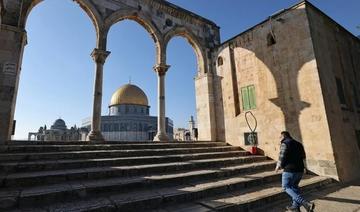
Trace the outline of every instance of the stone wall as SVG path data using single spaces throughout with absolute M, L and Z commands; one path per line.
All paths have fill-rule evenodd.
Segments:
M 311 32 L 314 44 L 316 58 L 321 80 L 321 84 L 331 135 L 331 140 L 334 151 L 336 165 L 340 179 L 344 181 L 348 181 L 360 177 L 360 143 L 357 145 L 356 130 L 360 130 L 360 40 L 356 37 L 347 31 L 313 6 L 309 5 L 307 8 L 310 24 Z M 342 82 L 344 97 L 345 102 L 341 103 L 336 82 L 336 78 Z
M 320 83 L 320 78 L 317 68 L 305 3 L 301 3 L 265 21 L 223 44 L 218 50 L 217 75 L 214 80 L 215 98 L 217 117 L 217 134 L 219 140 L 224 140 L 233 145 L 249 149 L 250 147 L 245 145 L 244 133 L 249 132 L 245 119 L 245 110 L 243 109 L 242 88 L 251 85 L 255 85 L 256 97 L 256 109 L 252 110 L 258 122 L 257 131 L 260 151 L 271 158 L 277 159 L 280 145 L 279 138 L 281 131 L 286 130 L 290 131 L 294 138 L 302 142 L 306 150 L 309 169 L 315 173 L 337 178 L 337 172 L 326 113 Z

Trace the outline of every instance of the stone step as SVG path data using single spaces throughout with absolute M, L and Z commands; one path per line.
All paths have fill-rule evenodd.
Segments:
M 230 183 L 231 176 L 239 177 L 239 174 L 252 173 L 269 170 L 274 168 L 275 163 L 272 160 L 271 162 L 267 162 L 237 166 L 227 167 L 216 169 L 208 169 L 185 172 L 181 172 L 158 175 L 152 175 L 127 178 L 112 178 L 100 180 L 86 180 L 43 186 L 15 189 L 5 189 L 1 192 L 7 194 L 8 202 L 11 198 L 14 204 L 25 207 L 35 204 L 53 203 L 60 199 L 65 201 L 74 201 L 101 195 L 121 194 L 142 190 L 160 188 L 167 186 L 171 186 L 185 184 L 201 182 L 204 183 L 212 179 L 221 179 Z
M 276 182 L 267 184 L 236 191 L 214 196 L 188 203 L 166 207 L 160 210 L 164 212 L 170 211 L 175 212 L 195 211 L 212 212 L 241 212 L 256 211 L 266 205 L 270 205 L 276 202 L 288 200 L 289 198 L 282 188 L 280 182 Z M 301 192 L 304 194 L 330 186 L 335 183 L 333 179 L 317 176 L 305 176 L 303 180 L 300 183 Z M 159 211 L 157 209 L 151 212 Z
M 153 143 L 160 144 L 170 144 L 179 143 L 183 144 L 194 143 L 223 143 L 225 142 L 217 141 L 147 141 L 97 141 L 23 141 L 13 140 L 8 143 L 8 145 L 97 145 L 102 144 L 100 145 L 109 144 L 155 144 Z
M 52 144 L 40 145 L 42 144 L 36 145 L 4 145 L 0 146 L 0 153 L 33 152 L 48 152 L 81 151 L 104 150 L 121 150 L 142 149 L 159 149 L 168 148 L 166 149 L 173 148 L 192 148 L 207 147 L 226 146 L 227 144 L 223 142 L 197 142 L 185 143 L 187 142 L 182 143 L 176 142 L 178 143 L 164 143 L 158 142 L 160 143 L 129 143 L 107 144 L 97 144 L 75 145 L 58 145 Z
M 161 149 L 146 149 L 124 150 L 104 150 L 82 151 L 53 152 L 27 153 L 12 153 L 8 154 L 0 153 L 0 161 L 4 162 L 17 161 L 23 161 L 46 160 L 73 159 L 78 158 L 109 158 L 114 157 L 147 156 L 157 156 L 164 155 L 179 154 L 202 153 L 234 151 L 239 151 L 242 149 L 240 147 L 226 146 L 217 146 L 213 147 L 186 148 L 179 148 L 171 149 L 173 148 Z
M 216 142 L 188 142 L 184 143 L 174 142 L 143 142 L 107 143 L 61 142 L 38 144 L 33 142 L 25 145 L 13 144 L 0 149 L 0 211 L 10 211 L 15 208 L 19 211 L 150 211 L 248 211 L 273 201 L 286 198 L 280 186 L 281 174 L 273 171 L 276 163 L 264 156 L 251 155 L 237 147 L 230 147 L 226 143 Z M 333 181 L 323 177 L 307 176 L 303 182 L 306 189 L 316 188 L 329 184 Z
M 125 166 L 117 166 L 85 168 L 81 169 L 80 168 L 74 169 L 50 171 L 16 173 L 14 173 L 0 176 L 1 187 L 17 187 L 38 185 L 51 184 L 76 180 L 99 179 L 115 177 L 125 177 L 147 175 L 151 174 L 166 173 L 180 171 L 184 172 L 194 170 L 213 168 L 217 168 L 225 166 L 248 164 L 250 163 L 270 161 L 264 156 L 246 156 L 244 157 L 238 157 L 213 159 L 199 160 L 193 160 L 182 162 L 169 163 Z
M 191 200 L 195 200 L 227 192 L 231 192 L 236 190 L 250 187 L 259 186 L 276 181 L 280 180 L 282 174 L 271 171 L 245 175 L 241 175 L 222 178 L 215 180 L 207 180 L 192 182 L 174 186 L 164 187 L 153 187 L 142 189 L 136 191 L 120 193 L 108 195 L 98 195 L 96 199 L 100 197 L 108 199 L 115 206 L 117 211 L 127 211 L 131 208 L 131 211 L 147 211 L 151 209 L 162 207 L 165 205 L 184 202 Z M 67 208 L 67 211 L 78 211 L 70 206 L 74 207 L 74 202 L 77 208 L 82 202 L 81 198 L 86 199 L 80 192 L 77 199 L 71 198 L 67 199 L 67 195 L 61 198 L 66 204 L 58 204 L 58 199 L 45 194 L 42 196 L 47 198 L 46 199 L 30 197 L 31 194 L 35 195 L 38 193 L 46 193 L 46 191 L 34 191 L 28 194 L 24 193 L 22 199 L 20 196 L 19 207 L 22 208 L 27 208 L 34 205 L 45 205 L 43 201 L 50 203 L 48 210 L 51 211 L 55 211 L 61 208 Z M 103 211 L 108 205 L 104 205 L 96 209 Z M 91 202 L 95 200 L 90 199 Z
M 174 162 L 182 162 L 190 160 L 201 160 L 205 159 L 226 158 L 243 157 L 248 155 L 248 152 L 244 151 L 230 151 L 226 152 L 204 153 L 188 154 L 174 155 L 152 156 L 129 157 L 111 158 L 104 158 L 82 159 L 56 160 L 47 160 L 24 162 L 8 162 L 0 163 L 0 171 L 7 173 L 23 172 L 32 171 L 40 171 L 57 170 L 77 168 L 101 167 L 106 166 L 120 166 L 137 165 L 154 164 Z M 263 157 L 262 155 L 257 157 Z

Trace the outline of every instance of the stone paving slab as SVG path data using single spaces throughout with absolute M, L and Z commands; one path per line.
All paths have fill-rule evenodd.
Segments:
M 149 211 L 150 212 L 209 212 L 209 208 L 203 206 L 198 204 L 199 205 L 196 205 L 187 203 L 185 204 L 180 204 L 175 206 L 177 207 L 170 207 L 161 209 L 157 209 Z
M 10 190 L 5 190 L 7 191 L 1 190 L 0 191 L 0 205 L 5 208 L 7 208 L 12 207 L 16 205 L 18 201 L 18 198 L 21 192 L 21 190 L 17 189 L 12 189 Z M 1 207 L 0 210 L 1 212 Z
M 82 201 L 70 203 L 60 204 L 56 204 L 49 207 L 46 207 L 46 211 L 49 212 L 68 212 L 97 211 L 116 211 L 116 206 L 112 203 L 110 199 L 106 198 L 99 198 L 90 200 L 84 201 Z

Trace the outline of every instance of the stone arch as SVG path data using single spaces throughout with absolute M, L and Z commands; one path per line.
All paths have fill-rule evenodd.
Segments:
M 79 4 L 79 5 L 85 12 L 90 18 L 95 28 L 97 40 L 97 42 L 96 47 L 101 48 L 103 44 L 102 43 L 103 22 L 101 17 L 100 15 L 92 3 L 91 4 L 89 0 L 73 0 Z M 39 4 L 45 0 L 31 0 L 30 3 L 26 4 L 22 9 L 20 18 L 19 23 L 19 27 L 21 28 L 25 28 L 28 17 L 34 7 L 35 7 Z
M 184 27 L 177 27 L 167 32 L 164 39 L 165 49 L 172 38 L 180 36 L 181 37 L 185 38 L 188 42 L 193 48 L 195 52 L 197 58 L 198 68 L 198 73 L 205 73 L 207 72 L 206 67 L 206 63 L 204 55 L 205 55 L 204 51 L 202 47 L 202 46 L 197 38 L 191 31 Z
M 149 33 L 153 40 L 155 44 L 156 50 L 156 60 L 157 64 L 162 64 L 163 60 L 162 57 L 164 50 L 163 39 L 162 35 L 160 31 L 157 27 L 151 20 L 152 20 L 150 16 L 144 13 L 137 10 L 122 9 L 124 10 L 119 10 L 113 13 L 108 17 L 105 19 L 104 24 L 104 37 L 107 38 L 108 33 L 113 25 L 124 20 L 132 20 L 136 22 L 145 28 L 145 30 Z

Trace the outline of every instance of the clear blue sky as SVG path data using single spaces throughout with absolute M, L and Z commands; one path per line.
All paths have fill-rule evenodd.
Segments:
M 25 50 L 21 76 L 15 118 L 17 122 L 16 139 L 27 138 L 28 131 L 35 131 L 41 126 L 45 124 L 49 126 L 59 117 L 63 118 L 69 126 L 81 124 L 81 120 L 91 115 L 94 72 L 94 63 L 89 55 L 95 46 L 95 33 L 93 25 L 88 17 L 77 4 L 70 0 L 46 0 L 35 8 L 30 14 L 26 28 L 28 35 L 28 44 Z M 108 114 L 107 108 L 112 93 L 120 86 L 128 82 L 131 76 L 132 83 L 140 86 L 148 96 L 151 107 L 151 114 L 156 115 L 157 108 L 156 97 L 156 76 L 152 69 L 155 63 L 155 53 L 153 41 L 145 30 L 134 21 L 122 21 L 114 26 L 109 34 L 108 42 L 108 50 L 112 52 L 105 64 L 104 81 L 103 114 Z M 171 0 L 171 2 L 212 20 L 221 27 L 221 34 L 222 42 L 234 36 L 265 19 L 270 15 L 297 2 L 292 0 Z M 171 67 L 166 79 L 167 116 L 173 119 L 176 127 L 186 127 L 190 116 L 196 116 L 195 101 L 194 77 L 196 72 L 196 59 L 192 47 L 182 38 L 174 38 L 168 48 L 168 63 Z M 312 0 L 314 4 L 354 34 L 360 34 L 360 30 L 356 28 L 360 23 L 360 0 L 334 0 L 330 1 L 320 0 Z

